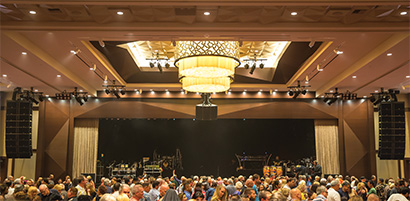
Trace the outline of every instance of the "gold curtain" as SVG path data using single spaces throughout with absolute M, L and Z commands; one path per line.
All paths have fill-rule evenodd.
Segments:
M 73 164 L 73 178 L 77 177 L 83 173 L 96 173 L 96 165 L 98 146 L 98 129 L 99 119 L 75 119 L 74 132 L 74 141 Z
M 318 162 L 322 167 L 322 174 L 340 174 L 339 154 L 338 131 L 337 120 L 315 120 L 315 135 L 316 153 L 316 157 Z

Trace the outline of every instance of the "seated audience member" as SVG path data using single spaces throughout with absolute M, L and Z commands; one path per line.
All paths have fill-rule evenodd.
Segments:
M 60 200 L 62 200 L 62 197 L 59 195 L 53 192 L 50 192 L 50 191 L 47 186 L 48 185 L 42 184 L 41 184 L 39 188 L 41 194 L 40 196 L 42 201 Z
M 78 189 L 74 187 L 72 187 L 68 189 L 67 195 L 68 201 L 78 201 L 77 197 Z

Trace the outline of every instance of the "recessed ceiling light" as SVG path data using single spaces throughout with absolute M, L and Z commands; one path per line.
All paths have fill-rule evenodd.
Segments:
M 387 56 L 392 56 L 392 53 L 387 53 Z
M 83 92 L 83 90 L 78 90 L 81 92 Z
M 354 77 L 354 79 L 358 77 L 356 76 L 352 76 L 353 79 Z
M 380 91 L 376 90 L 375 89 L 375 93 L 378 93 Z
M 7 75 L 5 74 L 1 75 L 4 77 L 7 77 Z
M 278 91 L 278 89 L 275 89 L 275 91 Z
M 36 11 L 29 11 L 29 13 L 34 15 L 35 13 L 36 15 Z
M 400 15 L 407 15 L 409 13 L 405 11 L 402 12 L 400 12 Z
M 293 16 L 295 16 L 299 13 L 295 12 L 291 12 L 292 17 Z
M 33 90 L 36 92 L 38 92 L 38 89 Z
M 57 75 L 58 78 L 62 77 L 60 76 L 62 75 Z
M 336 49 L 336 54 L 339 54 L 337 55 L 343 54 L 343 51 L 337 50 Z
M 118 15 L 122 15 L 125 14 L 121 11 L 118 11 L 117 14 Z
M 95 69 L 93 68 L 89 68 L 89 70 L 93 71 Z
M 333 93 L 333 90 L 330 90 L 330 93 Z
M 204 15 L 208 15 L 206 16 L 210 15 L 210 12 L 204 12 Z
M 305 81 L 305 84 L 308 84 L 309 82 L 310 81 Z
M 367 98 L 367 96 L 363 96 L 363 98 Z
M 406 77 L 406 78 L 410 78 L 410 75 L 409 75 L 407 76 Z
M 27 55 L 27 52 L 22 52 L 22 55 Z
M 44 96 L 48 98 L 50 96 L 48 94 Z

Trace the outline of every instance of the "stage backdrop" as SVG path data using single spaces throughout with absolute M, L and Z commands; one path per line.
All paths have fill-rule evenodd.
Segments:
M 315 156 L 315 139 L 314 120 L 306 119 L 221 119 L 214 121 L 196 121 L 192 119 L 116 119 L 100 119 L 99 127 L 98 152 L 98 158 L 107 164 L 114 160 L 118 162 L 122 161 L 127 162 L 141 161 L 142 157 L 152 157 L 155 149 L 157 154 L 170 156 L 175 155 L 177 148 L 181 150 L 182 156 L 183 171 L 179 171 L 179 175 L 219 175 L 223 176 L 238 175 L 242 172 L 235 172 L 238 165 L 235 154 L 256 155 L 273 154 L 271 161 L 277 154 L 282 159 L 293 160 Z M 104 157 L 100 158 L 103 153 Z

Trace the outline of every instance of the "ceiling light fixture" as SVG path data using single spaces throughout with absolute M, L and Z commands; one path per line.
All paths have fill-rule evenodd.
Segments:
M 118 11 L 117 14 L 118 15 L 122 15 L 125 14 L 121 11 Z
M 122 97 L 118 94 L 125 95 L 125 88 L 124 90 L 125 86 L 123 85 L 116 85 L 115 80 L 113 80 L 111 85 L 104 85 L 102 86 L 106 88 L 104 90 L 107 95 L 111 94 L 116 96 L 118 99 Z
M 295 12 L 291 12 L 292 17 L 293 16 L 295 16 L 299 13 Z
M 7 77 L 7 75 L 5 74 L 1 75 L 4 77 Z
M 27 55 L 27 52 L 22 52 L 22 55 Z
M 401 12 L 400 11 L 400 15 L 404 16 L 402 15 L 407 15 L 409 13 L 405 11 Z
M 30 12 L 29 10 L 29 13 L 34 15 L 35 13 L 36 15 L 36 11 L 31 10 Z
M 60 76 L 62 75 L 57 75 L 58 78 L 62 77 Z
M 357 78 L 357 76 L 352 76 L 353 79 Z
M 179 78 L 183 89 L 190 92 L 210 93 L 215 92 L 224 92 L 230 88 L 230 84 L 233 80 L 236 66 L 237 68 L 240 64 L 239 57 L 239 41 L 177 41 L 175 49 L 175 66 L 179 68 Z
M 392 53 L 387 53 L 387 56 L 392 56 Z
M 305 95 L 307 94 L 307 88 L 311 86 L 309 85 L 301 86 L 300 83 L 300 81 L 298 81 L 296 86 L 289 86 L 288 89 L 289 87 L 288 94 L 289 96 L 293 96 L 294 99 L 296 99 L 300 94 Z
M 406 77 L 406 78 L 410 78 L 410 75 L 409 75 L 407 76 Z
M 204 16 L 205 14 L 206 16 L 210 15 L 210 12 L 204 12 Z

